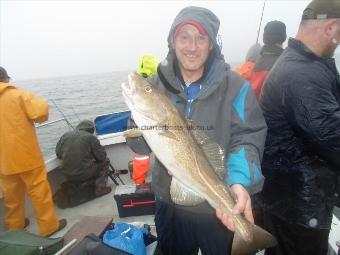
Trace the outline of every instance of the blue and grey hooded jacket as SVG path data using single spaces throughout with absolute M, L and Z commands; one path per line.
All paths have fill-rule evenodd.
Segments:
M 157 74 L 150 79 L 151 83 L 158 87 L 168 96 L 179 111 L 188 119 L 192 120 L 195 125 L 205 128 L 205 133 L 214 141 L 224 148 L 227 160 L 226 167 L 226 178 L 225 182 L 229 185 L 239 183 L 248 188 L 250 192 L 255 193 L 261 190 L 263 181 L 260 166 L 267 129 L 263 116 L 249 83 L 235 73 L 230 70 L 229 65 L 225 63 L 224 59 L 216 42 L 216 38 L 219 26 L 219 20 L 211 11 L 198 7 L 187 7 L 182 10 L 175 19 L 170 31 L 168 39 L 169 47 L 169 52 L 165 60 L 160 63 Z M 176 57 L 172 44 L 172 37 L 177 25 L 186 20 L 196 20 L 205 28 L 214 46 L 208 59 L 203 78 L 187 87 L 183 84 L 183 80 L 178 70 Z M 156 198 L 165 201 L 169 200 L 169 190 L 171 179 L 163 165 L 156 159 L 152 172 L 152 183 Z M 189 209 L 198 212 L 213 212 L 206 203 Z

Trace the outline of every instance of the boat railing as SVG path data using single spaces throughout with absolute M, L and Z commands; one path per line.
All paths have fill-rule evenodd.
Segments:
M 121 112 L 117 112 L 100 115 L 95 118 L 94 122 L 96 127 L 96 131 L 102 131 L 96 134 L 102 146 L 106 146 L 115 144 L 124 143 L 126 138 L 123 135 L 123 131 L 125 131 L 127 127 L 126 123 L 129 116 L 129 111 L 123 111 Z M 36 128 L 39 129 L 46 127 L 52 126 L 56 124 L 61 122 L 66 123 L 72 130 L 74 127 L 64 113 L 62 118 L 57 119 L 44 123 L 36 125 Z M 60 165 L 61 161 L 54 155 L 45 159 L 45 164 L 48 172 L 53 170 Z M 114 126 L 117 128 L 112 128 Z

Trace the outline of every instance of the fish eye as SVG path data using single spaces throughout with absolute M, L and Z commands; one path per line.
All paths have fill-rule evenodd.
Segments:
M 150 86 L 146 86 L 145 88 L 145 92 L 149 93 L 152 92 L 152 88 Z

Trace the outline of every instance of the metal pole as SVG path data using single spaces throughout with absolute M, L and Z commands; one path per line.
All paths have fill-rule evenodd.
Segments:
M 263 16 L 265 7 L 266 1 L 264 1 L 263 4 L 261 16 L 260 23 L 258 29 L 256 41 L 256 45 L 258 42 L 258 40 L 261 27 L 262 23 Z
M 53 255 L 60 255 L 62 254 L 76 243 L 77 239 L 74 239 L 71 241 L 60 250 L 56 253 Z

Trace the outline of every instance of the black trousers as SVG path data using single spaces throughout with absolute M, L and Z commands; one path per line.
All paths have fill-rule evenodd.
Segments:
M 265 250 L 265 255 L 327 255 L 328 249 L 328 238 L 330 230 L 328 229 L 319 229 L 307 228 L 300 225 L 294 224 L 289 223 L 278 217 L 267 212 L 264 212 L 263 220 L 264 224 L 264 228 L 274 235 L 278 242 L 278 246 Z
M 196 213 L 184 210 L 163 202 L 157 201 L 156 204 L 155 220 L 159 244 L 163 255 L 197 255 L 199 248 L 203 255 L 229 255 L 231 250 L 233 238 L 233 233 L 228 230 L 217 218 L 214 214 L 210 214 Z

